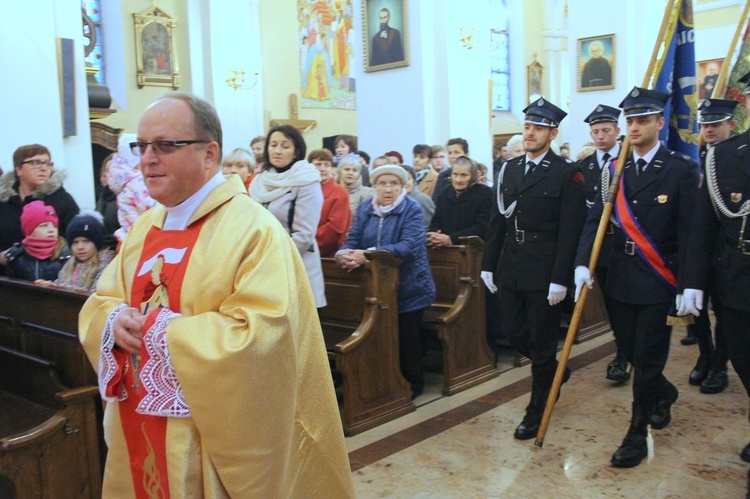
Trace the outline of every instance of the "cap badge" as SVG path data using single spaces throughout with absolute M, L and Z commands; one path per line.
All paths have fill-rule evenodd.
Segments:
M 598 106 L 596 109 L 596 112 L 602 112 L 603 110 L 602 106 Z
M 542 105 L 543 107 L 545 103 L 543 99 L 543 98 L 541 98 L 537 101 L 537 105 L 541 107 Z
M 731 193 L 731 201 L 734 203 L 739 203 L 742 201 L 743 195 L 742 193 Z
M 89 230 L 89 226 L 90 225 L 86 224 L 84 225 L 84 229 L 82 230 L 87 231 Z
M 634 97 L 634 98 L 639 96 L 640 94 L 639 90 L 636 88 L 635 87 L 631 93 L 631 96 Z
M 708 99 L 706 99 L 705 98 L 703 107 L 705 107 L 706 108 L 711 106 L 711 101 Z
M 661 204 L 667 203 L 668 199 L 668 195 L 664 194 L 657 196 L 657 201 L 660 205 Z

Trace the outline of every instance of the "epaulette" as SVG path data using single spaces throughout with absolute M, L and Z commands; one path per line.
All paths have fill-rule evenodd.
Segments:
M 688 161 L 694 161 L 691 157 L 685 154 L 676 151 L 670 150 L 669 152 L 671 156 L 680 158 L 681 159 Z

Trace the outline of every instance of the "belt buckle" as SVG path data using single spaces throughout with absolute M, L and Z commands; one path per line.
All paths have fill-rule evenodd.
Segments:
M 635 245 L 634 241 L 625 241 L 625 246 L 624 251 L 627 255 L 632 256 L 636 255 L 635 250 Z
M 525 231 L 523 230 L 516 230 L 515 233 L 515 239 L 517 243 L 525 243 Z
M 746 256 L 750 256 L 750 240 L 739 240 L 739 249 L 741 250 L 742 254 Z

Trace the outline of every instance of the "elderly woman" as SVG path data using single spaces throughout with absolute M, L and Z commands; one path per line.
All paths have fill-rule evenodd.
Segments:
M 250 186 L 249 194 L 251 198 L 262 204 L 275 216 L 291 236 L 302 257 L 314 296 L 317 308 L 326 306 L 323 275 L 319 249 L 315 238 L 323 204 L 323 194 L 321 188 L 321 177 L 316 168 L 305 160 L 306 146 L 303 138 L 297 129 L 289 125 L 280 125 L 270 129 L 266 139 L 264 155 L 264 170 L 255 176 Z
M 362 166 L 358 158 L 351 156 L 340 159 L 336 172 L 339 185 L 345 187 L 348 193 L 351 212 L 355 214 L 358 207 L 362 201 L 371 199 L 375 194 L 374 188 L 362 186 L 362 179 L 360 174 Z
M 451 176 L 451 185 L 445 188 L 438 196 L 435 213 L 428 229 L 427 238 L 427 244 L 432 247 L 437 247 L 460 244 L 459 237 L 478 236 L 485 240 L 491 214 L 494 195 L 492 188 L 478 182 L 480 174 L 477 163 L 465 156 L 461 156 L 454 161 Z
M 422 349 L 419 332 L 419 325 L 425 309 L 434 301 L 436 293 L 424 243 L 425 234 L 421 207 L 406 193 L 407 172 L 399 166 L 388 165 L 377 168 L 370 174 L 377 194 L 370 202 L 362 203 L 359 207 L 345 244 L 336 255 L 336 261 L 343 269 L 353 269 L 365 264 L 364 250 L 385 250 L 404 261 L 399 269 L 398 304 L 400 361 L 402 373 L 411 386 L 412 399 L 421 394 L 424 386 L 424 376 L 422 364 Z
M 240 176 L 247 190 L 254 176 L 255 163 L 256 165 L 254 154 L 243 148 L 236 148 L 229 153 L 223 160 L 222 165 L 222 170 L 224 175 L 236 174 Z

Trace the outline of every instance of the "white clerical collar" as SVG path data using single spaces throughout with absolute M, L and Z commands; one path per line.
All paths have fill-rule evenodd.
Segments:
M 226 180 L 220 168 L 216 175 L 209 179 L 197 192 L 181 203 L 172 207 L 166 207 L 167 215 L 163 227 L 164 230 L 185 230 L 191 217 L 200 205 L 213 190 Z
M 599 149 L 596 150 L 597 160 L 598 164 L 602 165 L 603 161 L 603 157 L 605 153 L 610 155 L 610 159 L 613 159 L 619 157 L 620 148 L 620 144 L 616 142 L 614 146 L 608 151 L 603 151 Z
M 647 153 L 643 156 L 639 156 L 633 149 L 633 160 L 636 164 L 640 158 L 644 159 L 647 165 L 650 164 L 657 152 L 661 145 L 660 141 L 657 141 L 656 145 Z

